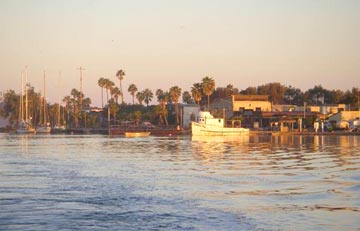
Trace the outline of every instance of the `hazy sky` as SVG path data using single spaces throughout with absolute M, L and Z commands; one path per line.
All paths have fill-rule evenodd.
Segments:
M 0 91 L 13 89 L 19 92 L 21 81 L 21 73 L 27 64 L 29 82 L 38 90 L 42 89 L 43 70 L 46 70 L 48 98 L 54 103 L 57 98 L 57 87 L 60 70 L 63 88 L 61 98 L 73 88 L 79 89 L 79 72 L 77 68 L 81 65 L 86 69 L 83 73 L 83 89 L 85 94 L 93 99 L 93 105 L 101 105 L 101 92 L 96 81 L 101 77 L 110 78 L 118 85 L 115 75 L 118 69 L 125 69 L 126 75 L 123 83 L 126 101 L 131 102 L 127 89 L 129 84 L 135 83 L 140 91 L 148 87 L 154 92 L 159 88 L 166 90 L 178 84 L 183 90 L 189 90 L 193 83 L 200 82 L 204 76 L 214 77 L 217 87 L 232 84 L 239 89 L 271 82 L 279 82 L 306 90 L 319 84 L 328 89 L 349 89 L 360 86 L 360 0 L 206 0 L 93 0 L 0 0 L 0 76 L 1 80 Z

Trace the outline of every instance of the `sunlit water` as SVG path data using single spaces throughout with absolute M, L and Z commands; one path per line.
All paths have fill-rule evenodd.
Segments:
M 111 137 L 96 135 L 83 136 L 57 135 L 18 135 L 0 134 L 0 230 L 7 230 L 360 230 L 360 136 L 257 136 L 234 138 L 193 139 L 189 136 L 179 137 L 159 137 L 137 138 Z

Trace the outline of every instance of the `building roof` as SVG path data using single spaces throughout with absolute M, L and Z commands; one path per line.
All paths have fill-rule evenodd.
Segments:
M 236 101 L 269 101 L 269 96 L 267 95 L 246 95 L 236 94 L 238 95 L 233 95 L 233 100 Z

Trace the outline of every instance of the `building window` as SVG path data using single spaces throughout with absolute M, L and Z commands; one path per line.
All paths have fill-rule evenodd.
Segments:
M 256 107 L 256 111 L 259 111 L 257 112 L 261 111 L 261 107 Z

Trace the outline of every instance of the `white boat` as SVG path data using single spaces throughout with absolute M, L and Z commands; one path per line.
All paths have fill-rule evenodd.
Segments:
M 35 132 L 35 130 L 30 123 L 25 121 L 21 121 L 18 126 L 17 131 L 16 129 L 16 133 L 21 134 L 34 134 Z
M 65 133 L 66 131 L 66 129 L 64 125 L 55 125 L 55 126 L 51 128 L 51 133 L 55 133 L 53 134 L 60 133 Z
M 133 138 L 138 137 L 147 137 L 152 133 L 150 132 L 125 132 L 125 137 Z
M 47 125 L 40 125 L 36 127 L 36 133 L 49 133 L 51 132 L 51 128 L 49 123 L 45 124 Z
M 198 122 L 192 122 L 192 135 L 195 136 L 203 135 L 206 136 L 235 136 L 240 135 L 249 134 L 249 129 L 245 128 L 233 127 L 225 127 L 224 119 L 220 118 L 214 118 L 209 112 L 205 111 L 201 111 L 199 114 Z

